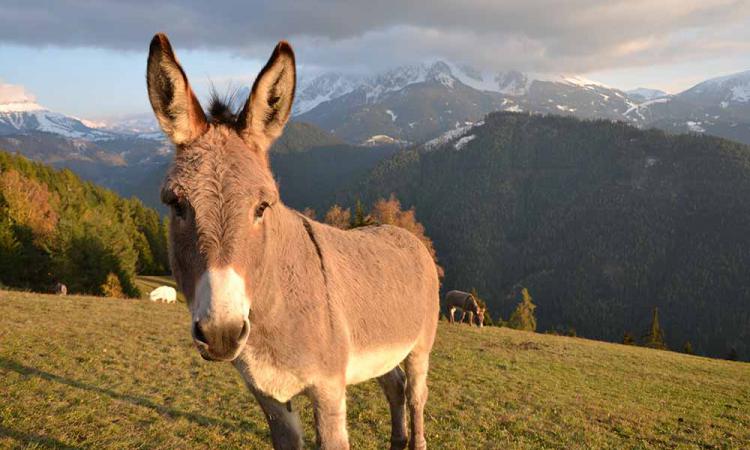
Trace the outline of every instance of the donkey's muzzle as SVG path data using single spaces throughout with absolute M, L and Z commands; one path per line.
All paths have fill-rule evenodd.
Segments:
M 193 322 L 192 335 L 199 352 L 204 359 L 212 361 L 231 361 L 235 359 L 243 348 L 249 334 L 250 328 L 249 320 L 246 318 L 242 321 L 238 321 L 230 323 L 217 323 L 213 321 L 205 319 Z

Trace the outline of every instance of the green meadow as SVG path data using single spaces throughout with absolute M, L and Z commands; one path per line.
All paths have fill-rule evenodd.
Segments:
M 146 301 L 74 296 L 67 297 L 0 291 L 0 448 L 156 448 L 270 448 L 266 424 L 258 407 L 231 365 L 203 361 L 191 344 L 188 312 L 183 304 L 165 304 Z M 426 414 L 429 447 L 445 449 L 480 448 L 750 448 L 750 364 L 574 338 L 530 333 L 501 328 L 478 329 L 441 322 L 431 364 L 430 393 Z M 354 449 L 387 449 L 390 422 L 386 403 L 375 381 L 349 387 L 348 416 L 351 444 Z M 309 446 L 315 442 L 309 403 L 302 397 L 294 402 L 301 409 Z M 139 279 L 144 286 L 164 280 Z

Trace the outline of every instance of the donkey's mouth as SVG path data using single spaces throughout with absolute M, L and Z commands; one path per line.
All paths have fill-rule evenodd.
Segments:
M 193 340 L 199 353 L 203 359 L 210 361 L 221 362 L 219 361 L 230 362 L 237 358 L 243 349 L 249 335 L 250 325 L 249 319 L 245 318 L 242 325 L 239 335 L 232 333 L 206 333 L 198 322 L 194 322 L 192 332 Z

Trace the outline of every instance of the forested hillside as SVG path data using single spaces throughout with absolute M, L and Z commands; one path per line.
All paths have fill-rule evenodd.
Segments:
M 153 209 L 145 207 L 140 200 L 120 198 L 111 191 L 81 180 L 69 170 L 56 170 L 41 163 L 32 162 L 25 158 L 0 151 L 0 284 L 38 291 L 49 291 L 58 281 L 66 284 L 70 292 L 110 295 L 139 296 L 134 280 L 136 273 L 158 274 L 168 272 L 166 236 L 166 225 Z
M 750 147 L 717 138 L 694 135 L 673 136 L 657 130 L 643 131 L 621 123 L 510 113 L 492 113 L 482 125 L 444 143 L 403 152 L 380 164 L 355 192 L 339 195 L 344 204 L 359 196 L 368 203 L 394 192 L 405 207 L 416 206 L 417 217 L 434 243 L 446 275 L 443 288 L 478 289 L 494 314 L 506 319 L 517 302 L 517 289 L 526 286 L 535 299 L 540 330 L 574 328 L 581 336 L 618 341 L 627 332 L 639 337 L 647 331 L 653 308 L 658 307 L 668 345 L 677 350 L 688 340 L 697 352 L 722 357 L 733 351 L 745 360 L 750 354 Z

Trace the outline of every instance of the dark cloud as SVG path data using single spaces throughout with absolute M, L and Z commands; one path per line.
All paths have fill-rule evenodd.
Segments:
M 41 2 L 22 0 L 4 0 L 0 17 L 0 42 L 37 46 L 78 46 L 143 51 L 155 31 L 166 31 L 177 48 L 221 49 L 255 57 L 263 57 L 276 40 L 291 39 L 304 63 L 323 66 L 385 66 L 427 58 L 442 57 L 495 69 L 510 68 L 580 72 L 680 60 L 717 52 L 748 52 L 750 4 L 747 0 L 556 0 L 468 1 L 464 0 L 374 1 L 288 1 L 259 2 L 234 0 L 220 2 L 202 1 L 174 1 L 56 0 Z

